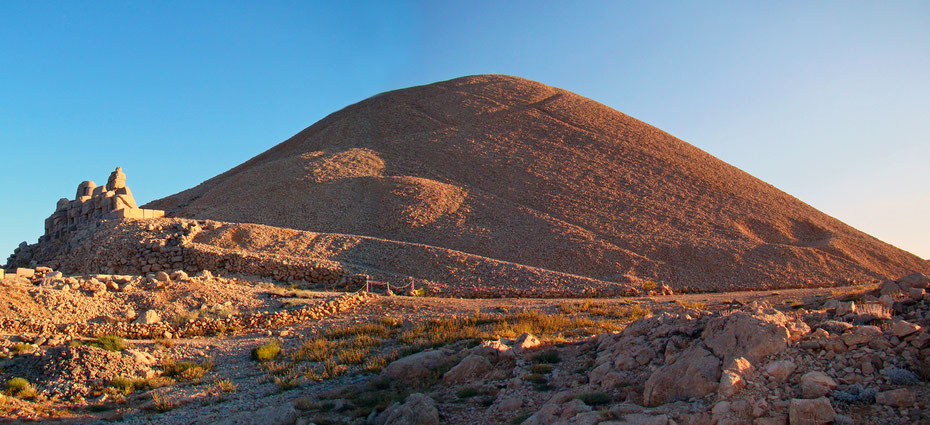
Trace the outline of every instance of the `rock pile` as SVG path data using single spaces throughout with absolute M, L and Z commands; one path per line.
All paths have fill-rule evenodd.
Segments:
M 841 300 L 832 298 L 812 309 L 780 310 L 761 302 L 730 310 L 712 311 L 684 308 L 646 317 L 633 323 L 619 333 L 604 334 L 579 344 L 519 348 L 530 336 L 510 341 L 488 341 L 472 349 L 429 351 L 402 358 L 388 365 L 381 374 L 395 380 L 413 381 L 448 368 L 430 396 L 439 402 L 467 387 L 473 393 L 489 393 L 481 421 L 491 422 L 526 414 L 523 424 L 649 424 L 766 425 L 785 424 L 922 423 L 930 414 L 930 385 L 930 296 L 917 290 L 930 288 L 930 277 L 918 274 L 887 283 L 875 292 Z M 865 314 L 845 303 L 881 305 L 879 298 L 889 296 L 894 300 L 886 315 Z M 555 351 L 546 358 L 564 359 L 552 367 L 532 363 L 541 350 Z M 457 399 L 438 404 L 439 415 L 455 415 Z

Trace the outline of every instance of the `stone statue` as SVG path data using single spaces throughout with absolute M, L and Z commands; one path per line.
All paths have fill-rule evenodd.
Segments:
M 106 191 L 114 191 L 126 187 L 126 176 L 123 172 L 121 167 L 117 167 L 115 171 L 110 174 L 106 187 Z

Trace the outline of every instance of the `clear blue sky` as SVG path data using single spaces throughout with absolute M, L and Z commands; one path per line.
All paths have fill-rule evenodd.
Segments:
M 479 73 L 513 74 L 574 91 L 657 126 L 863 230 L 927 259 L 930 251 L 930 2 L 625 2 L 485 2 L 412 3 L 294 2 L 48 2 L 0 0 L 0 185 L 0 252 L 4 257 L 23 239 L 34 243 L 59 197 L 73 197 L 78 182 L 88 179 L 103 183 L 114 166 L 121 165 L 140 204 L 188 188 L 265 150 L 339 108 L 387 90 Z

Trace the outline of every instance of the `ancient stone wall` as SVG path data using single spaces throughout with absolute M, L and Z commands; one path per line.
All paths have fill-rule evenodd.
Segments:
M 74 201 L 63 197 L 58 201 L 55 212 L 45 220 L 45 233 L 39 242 L 58 239 L 76 231 L 79 227 L 93 224 L 100 220 L 114 218 L 156 218 L 164 216 L 164 211 L 142 209 L 138 208 L 131 192 L 126 184 L 126 176 L 121 167 L 117 167 L 115 171 L 109 176 L 106 186 L 98 186 L 92 181 L 85 181 L 79 184 Z

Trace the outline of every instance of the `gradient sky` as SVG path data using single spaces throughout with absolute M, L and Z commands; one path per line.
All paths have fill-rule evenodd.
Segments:
M 35 242 L 59 197 L 73 198 L 79 181 L 90 179 L 102 184 L 115 166 L 122 165 L 139 204 L 189 188 L 264 151 L 334 111 L 380 92 L 472 74 L 495 73 L 521 76 L 579 93 L 665 130 L 864 231 L 925 258 L 930 257 L 930 59 L 930 2 L 652 2 L 555 2 L 547 7 L 536 1 L 420 3 L 302 2 L 45 2 L 0 0 L 0 186 L 0 252 L 5 258 L 20 241 Z

